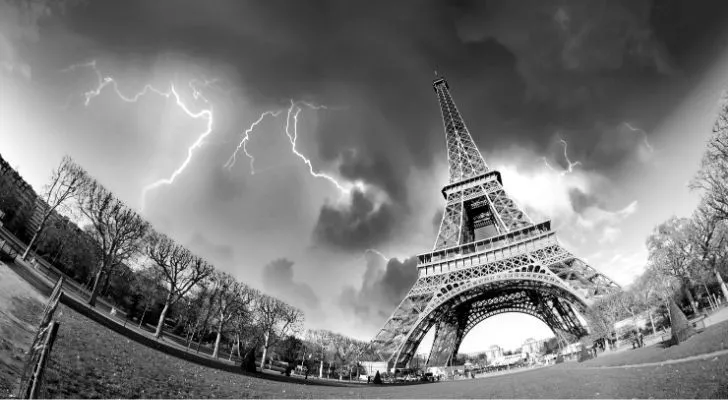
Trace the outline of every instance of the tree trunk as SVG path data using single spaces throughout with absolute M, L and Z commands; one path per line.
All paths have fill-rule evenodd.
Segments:
M 703 281 L 703 286 L 706 291 L 706 292 L 708 299 L 709 305 L 711 309 L 712 310 L 716 309 L 715 308 L 713 304 L 710 291 L 705 283 Z
M 171 291 L 166 298 L 164 307 L 158 321 L 157 327 L 155 332 L 155 336 L 156 338 L 160 338 L 162 334 L 165 319 L 168 311 L 169 311 L 171 300 Z
M 240 350 L 240 337 L 239 333 L 236 333 L 236 346 L 237 354 L 239 358 L 243 358 L 242 357 Z
M 93 274 L 89 274 L 88 278 L 84 286 L 84 287 L 86 290 L 90 290 L 91 286 L 93 280 L 95 275 Z
M 93 285 L 88 303 L 89 306 L 94 307 L 96 302 L 96 299 L 98 295 L 99 285 L 100 280 L 105 268 L 104 268 L 103 264 L 97 272 L 95 276 Z
M 187 347 L 188 351 L 191 347 L 191 343 L 192 344 L 194 340 L 194 336 L 197 332 L 197 327 L 195 327 L 192 332 L 187 343 Z
M 686 279 L 683 284 L 684 290 L 684 291 L 688 299 L 690 306 L 693 311 L 693 313 L 697 315 L 698 313 L 692 293 L 689 287 L 689 283 Z
M 145 302 L 145 307 L 142 315 L 140 319 L 139 326 L 140 330 L 141 329 L 143 324 L 144 318 L 148 309 L 148 302 Z
M 319 378 L 323 378 L 323 356 L 322 359 L 320 362 Z
M 713 270 L 717 280 L 721 288 L 722 293 L 724 301 L 728 301 L 728 288 L 721 275 L 717 268 L 714 268 Z
M 264 344 L 262 357 L 261 364 L 261 372 L 263 372 L 264 367 L 267 354 L 267 352 L 269 344 L 269 337 L 270 337 L 269 333 L 265 333 L 265 342 Z
M 51 213 L 47 213 L 43 218 L 40 223 L 31 239 L 22 256 L 22 260 L 25 261 L 35 243 L 39 237 L 41 232 L 42 231 L 47 220 Z
M 105 276 L 104 285 L 103 284 L 103 289 L 101 292 L 104 297 L 108 292 L 110 285 L 110 278 L 112 273 L 111 269 Z
M 216 338 L 213 352 L 212 357 L 214 358 L 218 358 L 220 339 L 221 341 L 221 334 L 223 327 L 223 320 L 221 319 L 218 324 L 217 330 L 217 334 Z
M 198 336 L 198 340 L 196 348 L 196 353 L 199 353 L 202 339 L 204 335 L 202 334 L 208 333 L 205 327 L 202 327 L 199 332 Z
M 652 330 L 653 335 L 654 334 L 656 333 L 653 316 L 651 310 L 652 309 L 648 309 L 648 315 L 649 317 Z

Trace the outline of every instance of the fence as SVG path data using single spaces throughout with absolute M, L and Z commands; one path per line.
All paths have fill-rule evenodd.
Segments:
M 18 398 L 33 399 L 38 398 L 42 391 L 43 374 L 49 359 L 50 355 L 58 330 L 60 324 L 52 319 L 60 300 L 62 293 L 63 280 L 61 277 L 56 283 L 42 315 L 40 325 L 29 351 L 28 355 L 21 379 L 20 387 L 18 393 Z

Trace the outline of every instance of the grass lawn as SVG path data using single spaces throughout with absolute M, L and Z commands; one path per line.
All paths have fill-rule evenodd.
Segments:
M 55 315 L 61 324 L 44 383 L 44 397 L 103 398 L 232 398 L 464 398 L 648 398 L 728 398 L 728 355 L 708 360 L 641 368 L 616 368 L 612 369 L 584 368 L 584 364 L 573 363 L 512 374 L 479 379 L 406 386 L 347 385 L 329 386 L 285 382 L 237 374 L 204 367 L 153 350 L 101 326 L 61 305 Z M 32 288 L 20 288 L 22 280 L 0 264 L 0 310 L 12 307 L 15 318 L 33 322 L 33 312 L 41 306 L 43 301 Z M 5 291 L 7 286 L 19 286 L 9 297 Z M 16 295 L 27 300 L 13 302 Z M 26 335 L 28 345 L 33 337 Z M 8 392 L 0 392 L 0 396 L 6 397 Z
M 6 398 L 16 394 L 17 388 L 24 364 L 25 358 L 25 353 L 30 347 L 40 320 L 39 316 L 42 312 L 46 298 L 38 293 L 32 286 L 20 278 L 11 270 L 0 262 L 0 398 Z
M 588 367 L 629 365 L 649 363 L 684 358 L 696 355 L 714 352 L 728 349 L 728 320 L 708 327 L 704 331 L 695 335 L 686 341 L 676 346 L 665 347 L 660 343 L 638 349 L 628 350 L 610 354 L 609 352 L 599 353 L 597 358 L 581 363 L 582 366 Z

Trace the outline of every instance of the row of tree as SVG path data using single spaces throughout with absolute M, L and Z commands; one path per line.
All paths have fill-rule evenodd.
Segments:
M 69 157 L 65 157 L 54 171 L 41 197 L 41 206 L 17 222 L 31 228 L 25 235 L 30 239 L 21 258 L 28 259 L 31 250 L 89 289 L 88 304 L 94 306 L 100 294 L 109 297 L 116 307 L 138 316 L 141 327 L 147 319 L 157 317 L 155 336 L 162 336 L 166 322 L 173 321 L 172 331 L 185 336 L 189 346 L 196 337 L 198 345 L 211 335 L 215 337 L 213 355 L 218 357 L 221 341 L 235 343 L 238 355 L 247 361 L 247 369 L 255 368 L 256 351 L 262 350 L 261 368 L 271 350 L 291 335 L 302 332 L 303 312 L 277 299 L 266 295 L 238 281 L 229 274 L 215 270 L 213 265 L 164 234 L 156 231 L 140 216 L 89 175 Z M 21 200 L 11 201 L 3 197 L 2 209 L 13 213 L 12 205 L 22 204 Z M 67 218 L 60 217 L 59 211 L 77 217 L 85 228 L 81 229 Z
M 360 341 L 344 335 L 325 330 L 307 330 L 305 334 L 303 343 L 304 349 L 302 361 L 309 357 L 309 368 L 313 368 L 314 364 L 318 364 L 318 373 L 319 377 L 324 377 L 324 364 L 328 365 L 327 372 L 337 372 L 340 379 L 347 375 L 351 379 L 352 377 L 360 375 L 361 367 L 360 361 L 364 358 L 371 359 L 372 354 L 370 354 L 371 348 L 366 342 Z
M 655 228 L 646 243 L 649 253 L 648 264 L 645 270 L 628 289 L 597 301 L 587 312 L 593 338 L 608 338 L 614 332 L 614 324 L 619 320 L 647 311 L 653 331 L 664 320 L 674 325 L 677 319 L 684 320 L 681 309 L 688 314 L 698 314 L 701 305 L 698 299 L 703 300 L 702 307 L 715 307 L 716 300 L 728 301 L 728 291 L 724 279 L 728 272 L 728 98 L 724 97 L 722 108 L 714 125 L 713 134 L 709 140 L 698 172 L 690 185 L 692 189 L 701 192 L 701 201 L 690 218 L 672 217 Z M 654 321 L 661 314 L 665 316 L 662 320 Z

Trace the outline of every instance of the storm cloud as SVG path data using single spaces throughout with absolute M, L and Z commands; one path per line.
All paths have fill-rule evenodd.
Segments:
M 448 79 L 454 99 L 489 166 L 500 169 L 508 192 L 536 219 L 553 219 L 559 238 L 577 245 L 573 253 L 604 253 L 598 259 L 609 269 L 615 252 L 642 255 L 636 248 L 663 215 L 681 212 L 670 201 L 697 167 L 698 124 L 684 115 L 708 115 L 710 110 L 679 114 L 685 126 L 667 128 L 683 107 L 703 107 L 711 96 L 690 97 L 724 51 L 724 22 L 728 16 L 728 2 L 720 1 L 437 0 L 100 0 L 68 3 L 64 11 L 51 7 L 26 8 L 27 16 L 17 14 L 24 4 L 44 5 L 42 1 L 0 0 L 0 79 L 8 96 L 0 96 L 2 154 L 17 164 L 35 187 L 42 187 L 53 162 L 67 152 L 122 199 L 137 208 L 142 189 L 177 169 L 204 128 L 204 121 L 188 118 L 170 98 L 146 96 L 137 104 L 122 102 L 108 87 L 87 107 L 83 94 L 99 85 L 93 70 L 67 67 L 97 59 L 100 70 L 118 79 L 120 90 L 130 95 L 150 81 L 168 88 L 173 80 L 190 108 L 215 107 L 212 133 L 195 149 L 194 155 L 172 185 L 160 185 L 149 196 L 143 214 L 155 227 L 191 247 L 248 283 L 313 309 L 334 300 L 367 324 L 387 318 L 417 277 L 415 261 L 408 256 L 432 247 L 445 204 L 439 190 L 447 182 L 446 150 L 441 114 L 431 83 L 436 71 Z M 254 174 L 242 152 L 233 169 L 222 166 L 242 139 L 243 133 L 264 111 L 284 110 L 277 118 L 267 118 L 250 135 L 246 150 L 256 157 Z M 295 151 L 284 119 L 291 100 L 311 102 L 329 108 L 300 112 Z M 186 80 L 191 77 L 218 79 L 206 90 L 207 104 L 193 97 Z M 366 265 L 351 265 L 368 247 L 395 254 L 406 261 L 377 259 L 369 252 Z M 325 173 L 348 191 L 319 176 Z
M 376 253 L 367 253 L 366 258 L 366 268 L 362 285 L 358 288 L 352 287 L 345 287 L 340 296 L 340 300 L 343 309 L 352 312 L 362 321 L 366 321 L 371 326 L 380 327 L 386 320 L 405 296 L 417 279 L 417 257 L 412 257 L 404 260 L 392 259 L 386 260 Z
M 503 0 L 444 3 L 439 1 L 345 2 L 322 0 L 294 4 L 287 1 L 216 1 L 212 4 L 187 1 L 130 2 L 97 1 L 75 8 L 68 20 L 75 34 L 92 37 L 100 54 L 134 53 L 136 60 L 159 58 L 160 52 L 186 54 L 194 61 L 226 72 L 224 79 L 259 107 L 281 107 L 291 98 L 346 107 L 325 113 L 304 146 L 314 165 L 322 166 L 347 181 L 361 181 L 385 193 L 388 202 L 374 206 L 371 193 L 352 193 L 349 208 L 322 204 L 312 237 L 319 244 L 353 252 L 393 238 L 407 217 L 411 195 L 404 190 L 410 167 L 429 169 L 435 157 L 445 157 L 438 106 L 428 84 L 435 69 L 453 78 L 453 93 L 477 142 L 485 153 L 501 151 L 507 146 L 549 147 L 557 130 L 570 142 L 573 156 L 582 158 L 584 166 L 600 170 L 610 178 L 624 170 L 623 161 L 632 158 L 658 120 L 645 115 L 633 120 L 628 104 L 646 101 L 657 111 L 669 108 L 657 86 L 685 72 L 684 55 L 674 41 L 686 39 L 673 36 L 661 25 L 678 21 L 683 31 L 700 36 L 689 8 L 654 4 L 650 1 L 530 1 L 526 5 Z M 628 119 L 646 130 L 644 138 L 618 127 Z M 224 185 L 220 192 L 231 193 Z
M 263 271 L 263 284 L 266 292 L 279 297 L 293 304 L 303 304 L 308 311 L 315 310 L 320 306 L 319 299 L 311 287 L 304 283 L 295 281 L 293 274 L 293 262 L 286 259 L 277 259 L 266 265 Z

